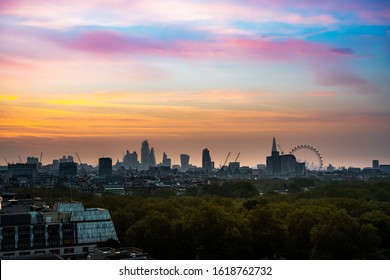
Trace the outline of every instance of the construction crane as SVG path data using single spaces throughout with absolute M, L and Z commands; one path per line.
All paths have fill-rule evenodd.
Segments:
M 19 163 L 23 163 L 22 162 L 20 155 L 18 156 L 19 158 Z
M 220 167 L 224 167 L 226 164 L 231 153 L 232 152 L 229 152 L 222 166 Z
M 82 169 L 85 175 L 87 174 L 85 169 L 82 163 L 78 153 L 76 151 L 76 155 L 79 161 L 80 166 Z
M 5 161 L 7 165 L 9 164 L 6 157 L 4 157 Z
M 279 149 L 281 153 L 281 155 L 284 155 L 284 152 L 281 148 L 279 144 L 277 144 Z
M 236 163 L 240 155 L 240 151 L 237 155 L 235 160 L 234 163 Z

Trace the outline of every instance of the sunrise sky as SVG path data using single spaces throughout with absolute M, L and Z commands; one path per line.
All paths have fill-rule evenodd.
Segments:
M 190 163 L 200 164 L 201 150 L 207 146 L 216 165 L 224 161 L 228 152 L 232 152 L 232 159 L 239 151 L 241 164 L 253 166 L 264 161 L 270 153 L 273 135 L 286 153 L 299 144 L 311 144 L 322 153 L 325 166 L 330 163 L 337 166 L 370 166 L 373 159 L 379 159 L 381 164 L 390 164 L 390 0 L 338 0 L 324 1 L 302 0 L 215 0 L 211 1 L 197 0 L 137 1 L 111 0 L 0 0 L 0 165 L 5 165 L 4 158 L 17 163 L 18 157 L 37 156 L 43 151 L 43 163 L 49 163 L 55 158 L 78 152 L 83 161 L 95 164 L 102 155 L 121 160 L 125 150 L 140 152 L 141 140 L 147 139 L 155 149 L 158 163 L 165 151 L 177 165 L 180 153 L 191 154 Z

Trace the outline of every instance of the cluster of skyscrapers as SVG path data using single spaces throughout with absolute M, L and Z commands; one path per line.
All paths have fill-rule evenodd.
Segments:
M 131 152 L 127 151 L 126 152 L 123 158 L 122 166 L 127 169 L 140 170 L 147 170 L 151 167 L 161 166 L 168 167 L 172 167 L 172 161 L 165 152 L 163 154 L 161 164 L 157 164 L 156 161 L 155 151 L 154 148 L 149 146 L 149 142 L 145 139 L 141 144 L 141 161 L 138 160 L 138 155 L 136 151 Z M 189 160 L 190 156 L 186 154 L 180 154 L 181 166 L 182 169 L 186 170 L 190 168 Z

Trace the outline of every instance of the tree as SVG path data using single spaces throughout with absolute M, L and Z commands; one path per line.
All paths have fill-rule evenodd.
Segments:
M 311 231 L 311 240 L 312 248 L 310 254 L 310 258 L 315 259 L 355 259 L 360 257 L 360 228 L 358 223 L 343 210 L 333 210 L 328 212 L 327 216 L 323 216 L 316 225 L 314 225 Z
M 250 212 L 248 219 L 250 220 L 248 224 L 251 231 L 252 242 L 254 250 L 254 257 L 257 259 L 262 259 L 267 258 L 267 259 L 280 257 L 281 255 L 285 255 L 286 247 L 287 236 L 287 232 L 280 220 L 274 218 L 271 211 L 265 208 L 260 208 L 258 207 Z
M 171 247 L 176 243 L 173 239 L 173 225 L 172 220 L 161 214 L 153 211 L 146 216 L 143 220 L 139 221 L 129 228 L 126 233 L 127 241 L 130 245 L 130 246 L 139 247 L 148 253 L 154 258 L 159 259 L 171 259 L 171 253 L 175 249 Z

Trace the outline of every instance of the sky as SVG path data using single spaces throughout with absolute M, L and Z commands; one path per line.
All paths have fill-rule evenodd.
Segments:
M 146 138 L 155 150 L 158 163 L 164 153 L 179 165 L 181 152 L 191 155 L 190 163 L 200 165 L 202 148 L 208 148 L 216 166 L 223 163 L 229 151 L 233 162 L 239 152 L 241 165 L 255 166 L 270 155 L 273 135 L 285 154 L 296 146 L 306 144 L 313 146 L 321 153 L 325 165 L 370 167 L 374 158 L 382 164 L 390 164 L 390 0 L 334 0 L 324 1 L 302 0 L 168 0 L 164 1 L 90 0 L 0 0 L 0 165 L 5 165 L 4 156 L 10 162 L 16 162 L 29 156 L 42 157 L 43 163 L 51 163 L 52 159 L 78 153 L 84 163 L 97 164 L 99 157 L 106 156 L 121 160 L 126 150 L 140 152 L 141 142 Z

